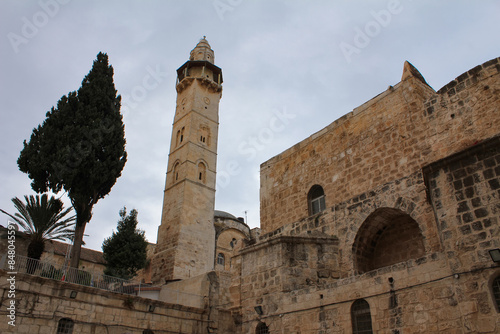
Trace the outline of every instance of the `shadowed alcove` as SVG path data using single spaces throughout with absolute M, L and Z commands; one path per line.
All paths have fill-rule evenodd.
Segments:
M 411 217 L 403 211 L 392 208 L 379 208 L 369 215 L 360 227 L 354 242 L 353 247 L 354 266 L 355 272 L 359 274 L 398 263 L 424 256 L 425 252 L 423 237 L 417 222 Z

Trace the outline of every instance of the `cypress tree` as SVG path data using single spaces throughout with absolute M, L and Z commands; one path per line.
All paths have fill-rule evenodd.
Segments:
M 79 89 L 64 96 L 59 100 L 56 107 L 47 112 L 45 122 L 34 129 L 29 142 L 24 141 L 24 146 L 18 159 L 18 165 L 21 171 L 27 173 L 32 181 L 31 186 L 37 192 L 42 193 L 50 190 L 56 193 L 64 188 L 76 213 L 76 221 L 74 243 L 71 256 L 71 266 L 77 268 L 79 263 L 81 248 L 86 225 L 91 219 L 93 206 L 102 198 L 108 194 L 120 175 L 126 161 L 124 127 L 120 110 L 121 97 L 117 93 L 113 80 L 113 68 L 108 63 L 108 55 L 99 53 L 89 73 L 85 76 Z

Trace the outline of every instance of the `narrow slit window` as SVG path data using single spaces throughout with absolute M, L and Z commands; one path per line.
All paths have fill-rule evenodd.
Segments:
M 178 182 L 179 176 L 179 162 L 178 162 L 176 163 L 175 164 L 173 170 L 173 182 L 174 184 L 177 180 Z
M 200 162 L 198 165 L 198 178 L 200 182 L 205 183 L 206 181 L 206 167 L 204 163 Z
M 179 143 L 182 143 L 183 142 L 184 134 L 185 127 L 182 127 L 181 131 L 180 129 L 180 138 Z

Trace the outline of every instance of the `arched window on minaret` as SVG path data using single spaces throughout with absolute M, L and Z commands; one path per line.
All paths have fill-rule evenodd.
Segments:
M 177 147 L 180 143 L 181 130 L 180 132 L 180 130 L 177 131 L 176 140 L 176 145 Z
M 184 137 L 184 133 L 185 127 L 181 127 L 183 128 L 177 131 L 176 140 L 176 146 L 180 145 L 183 141 Z
M 210 144 L 210 130 L 208 126 L 201 125 L 198 131 L 199 137 L 199 142 L 200 144 L 209 146 Z
M 203 162 L 199 162 L 198 165 L 198 180 L 205 184 L 206 181 L 206 167 L 204 163 Z
M 185 128 L 183 126 L 182 129 L 181 128 L 180 133 L 179 144 L 183 142 L 184 136 L 184 132 Z
M 173 174 L 172 172 L 173 178 L 172 183 L 174 183 L 178 181 L 179 179 L 179 166 L 180 166 L 179 162 L 176 162 L 174 165 L 173 170 Z

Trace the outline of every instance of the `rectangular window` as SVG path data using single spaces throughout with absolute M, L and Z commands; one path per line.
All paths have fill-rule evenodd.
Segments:
M 225 262 L 225 258 L 223 254 L 221 253 L 219 253 L 217 257 L 217 264 L 220 265 L 224 266 Z
M 311 210 L 312 214 L 315 214 L 320 212 L 326 209 L 325 200 L 325 196 L 321 196 L 321 197 L 316 198 L 311 201 Z

